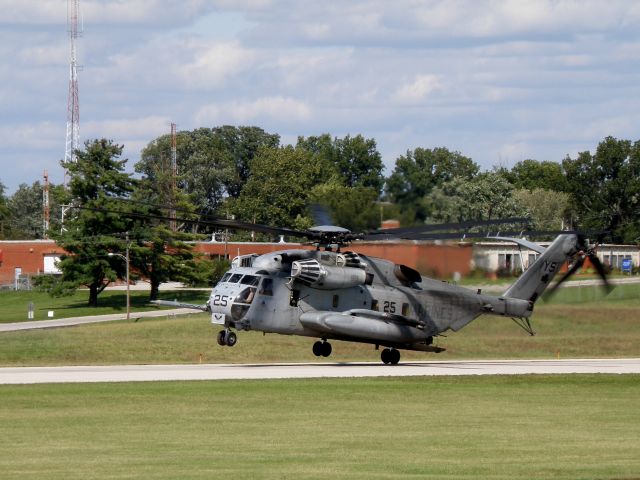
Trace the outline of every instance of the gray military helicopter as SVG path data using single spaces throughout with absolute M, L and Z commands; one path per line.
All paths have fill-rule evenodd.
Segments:
M 211 292 L 208 302 L 204 305 L 185 304 L 180 302 L 156 301 L 157 304 L 192 308 L 211 312 L 211 324 L 222 327 L 216 338 L 219 345 L 233 347 L 238 341 L 236 331 L 255 331 L 318 338 L 311 349 L 316 356 L 329 357 L 332 351 L 331 340 L 372 344 L 377 350 L 382 346 L 381 359 L 385 364 L 397 364 L 400 360 L 400 349 L 438 353 L 445 350 L 433 344 L 434 338 L 448 331 L 458 331 L 482 314 L 511 317 L 530 334 L 534 334 L 529 321 L 535 304 L 565 262 L 572 265 L 556 285 L 561 284 L 577 271 L 588 257 L 607 286 L 604 268 L 595 254 L 595 248 L 578 232 L 563 232 L 546 248 L 521 238 L 496 236 L 490 238 L 514 242 L 539 254 L 538 258 L 502 295 L 494 296 L 422 276 L 419 272 L 407 266 L 345 250 L 359 239 L 386 238 L 418 238 L 429 225 L 417 232 L 414 227 L 377 231 L 373 235 L 355 234 L 344 228 L 326 225 L 302 231 L 222 220 L 210 224 L 224 227 L 309 238 L 318 248 L 285 250 L 261 255 L 247 255 L 236 257 L 231 266 Z M 510 220 L 489 222 L 466 222 L 459 226 L 510 222 Z

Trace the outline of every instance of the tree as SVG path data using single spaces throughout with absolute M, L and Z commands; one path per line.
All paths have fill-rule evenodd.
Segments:
M 176 151 L 178 175 L 177 184 L 183 192 L 191 196 L 199 211 L 213 215 L 226 197 L 237 198 L 249 175 L 249 164 L 261 147 L 275 147 L 279 145 L 279 135 L 270 134 L 257 127 L 243 127 L 223 126 L 214 128 L 200 128 L 190 132 L 182 131 L 177 133 Z M 143 149 L 140 160 L 135 167 L 136 171 L 167 190 L 171 181 L 171 135 L 164 135 L 152 141 Z
M 188 283 L 196 276 L 194 269 L 196 269 L 195 258 L 192 245 L 185 242 L 187 237 L 179 232 L 174 232 L 165 225 L 160 224 L 152 226 L 146 226 L 134 232 L 135 238 L 131 246 L 131 263 L 135 270 L 148 280 L 150 284 L 150 301 L 158 298 L 160 284 L 169 281 L 180 281 Z
M 564 192 L 567 188 L 567 184 L 561 164 L 557 162 L 549 161 L 540 161 L 529 159 L 516 163 L 510 171 L 505 172 L 505 175 L 516 189 L 527 189 L 531 191 L 538 189 L 544 189 L 550 191 Z
M 484 172 L 471 179 L 456 177 L 433 190 L 431 194 L 423 199 L 424 203 L 424 210 L 429 213 L 429 220 L 435 223 L 458 222 L 473 220 L 490 220 L 524 215 L 525 210 L 513 197 L 513 188 L 506 178 L 498 172 Z
M 275 148 L 279 146 L 280 138 L 278 134 L 270 134 L 258 127 L 243 126 L 239 127 L 227 126 L 217 127 L 212 130 L 215 137 L 220 140 L 231 160 L 235 171 L 235 175 L 225 183 L 226 193 L 233 198 L 237 198 L 240 194 L 242 189 L 250 176 L 250 165 L 252 160 L 262 148 Z
M 362 187 L 371 188 L 380 194 L 384 182 L 382 171 L 384 167 L 381 156 L 377 149 L 375 139 L 366 139 L 360 134 L 354 137 L 348 135 L 342 139 L 338 138 L 331 139 L 330 134 L 324 134 L 320 136 L 299 137 L 296 147 L 307 151 L 333 164 L 340 175 L 343 183 L 348 187 Z
M 105 139 L 85 141 L 85 149 L 77 151 L 77 162 L 61 162 L 69 175 L 69 190 L 74 207 L 71 215 L 65 221 L 65 232 L 56 235 L 57 242 L 68 253 L 61 257 L 59 265 L 62 272 L 60 289 L 74 288 L 83 285 L 89 288 L 89 306 L 97 306 L 99 293 L 112 281 L 118 277 L 123 278 L 125 267 L 118 257 L 109 257 L 107 252 L 121 252 L 125 249 L 124 240 L 125 232 L 133 231 L 137 222 L 123 215 L 106 211 L 123 210 L 128 206 L 114 199 L 129 196 L 137 182 L 130 175 L 124 172 L 124 167 L 127 160 L 118 160 L 122 153 L 123 147 Z
M 314 160 L 311 153 L 303 149 L 288 146 L 276 148 L 262 148 L 250 164 L 251 174 L 239 197 L 229 202 L 229 209 L 238 219 L 254 223 L 266 224 L 280 227 L 309 228 L 313 222 L 307 215 L 310 193 L 315 186 L 324 182 L 334 173 L 331 165 L 319 159 Z
M 640 226 L 638 221 L 640 217 L 640 141 L 619 140 L 613 137 L 606 137 L 598 146 L 594 155 L 587 151 L 579 153 L 575 160 L 567 156 L 562 164 L 568 185 L 567 190 L 572 196 L 575 207 L 575 219 L 578 227 L 607 230 L 617 236 L 619 241 L 630 242 L 636 241 L 640 235 Z
M 532 218 L 533 228 L 537 230 L 560 230 L 566 226 L 565 219 L 569 210 L 571 197 L 568 193 L 549 190 L 541 188 L 536 188 L 532 190 L 524 189 L 514 190 L 513 197 L 517 204 L 521 206 L 525 211 L 527 216 Z
M 428 217 L 422 200 L 431 193 L 433 189 L 458 177 L 464 180 L 470 180 L 478 173 L 479 167 L 469 158 L 464 156 L 458 152 L 451 152 L 447 148 L 442 147 L 431 149 L 417 148 L 413 151 L 408 150 L 405 156 L 400 156 L 396 161 L 394 170 L 387 180 L 386 190 L 391 200 L 407 208 L 415 209 L 416 220 L 423 221 Z
M 170 216 L 170 208 L 161 208 L 160 205 L 175 205 L 179 210 L 176 214 L 176 218 L 196 220 L 195 208 L 178 188 L 173 192 L 163 191 L 155 188 L 155 184 L 149 178 L 143 177 L 137 184 L 132 196 L 138 213 L 149 216 L 148 220 L 137 224 L 131 234 L 132 241 L 131 248 L 131 262 L 136 271 L 148 280 L 150 284 L 150 300 L 157 300 L 160 284 L 171 280 L 189 283 L 194 283 L 193 278 L 200 276 L 195 262 L 196 256 L 193 251 L 193 245 L 185 242 L 193 239 L 193 235 L 187 234 L 179 230 L 173 231 L 165 221 L 152 218 Z M 169 196 L 174 199 L 168 201 Z M 178 228 L 181 222 L 177 221 Z
M 0 238 L 5 238 L 5 233 L 7 229 L 7 223 L 9 216 L 9 209 L 7 205 L 7 200 L 5 196 L 5 186 L 0 181 Z
M 328 207 L 332 216 L 333 224 L 358 232 L 376 228 L 380 223 L 380 214 L 377 203 L 378 194 L 374 188 L 360 186 L 350 187 L 334 183 L 327 183 L 315 186 L 310 195 L 310 202 L 321 204 Z
M 37 181 L 30 186 L 24 183 L 20 185 L 16 191 L 8 200 L 9 218 L 10 237 L 14 239 L 44 239 L 47 233 L 43 231 L 44 226 L 43 209 L 43 185 Z M 60 206 L 64 200 L 65 194 L 63 185 L 50 185 L 49 190 L 50 224 L 49 230 L 58 230 L 60 226 Z

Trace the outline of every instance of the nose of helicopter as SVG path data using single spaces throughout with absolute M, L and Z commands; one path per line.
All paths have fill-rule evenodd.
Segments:
M 256 294 L 256 287 L 239 284 L 223 284 L 215 287 L 212 291 L 209 301 L 212 317 L 212 323 L 217 324 L 234 324 L 243 320 Z

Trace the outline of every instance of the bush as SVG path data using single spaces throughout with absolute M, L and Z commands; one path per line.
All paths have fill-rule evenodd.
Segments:
M 41 274 L 32 277 L 32 285 L 36 291 L 45 292 L 55 297 L 70 296 L 74 294 L 76 290 L 76 287 L 62 281 L 61 276 L 60 275 L 46 274 Z
M 193 262 L 191 274 L 184 282 L 188 287 L 213 287 L 230 267 L 230 262 L 227 260 L 204 258 L 201 257 Z

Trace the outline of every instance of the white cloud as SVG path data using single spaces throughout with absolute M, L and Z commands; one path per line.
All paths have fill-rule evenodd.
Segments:
M 107 138 L 112 139 L 117 143 L 123 143 L 124 139 L 148 138 L 150 140 L 169 131 L 171 121 L 169 118 L 160 116 L 148 116 L 136 118 L 110 119 L 95 120 L 84 122 L 81 126 L 81 134 L 83 138 Z
M 86 32 L 79 40 L 81 138 L 106 137 L 124 144 L 133 162 L 142 146 L 168 130 L 170 120 L 187 129 L 225 124 L 253 124 L 288 139 L 327 132 L 339 136 L 361 133 L 375 139 L 388 167 L 406 148 L 444 146 L 461 151 L 486 167 L 505 157 L 517 161 L 524 157 L 560 160 L 566 153 L 595 147 L 604 135 L 636 139 L 640 113 L 640 1 L 562 0 L 369 0 L 306 2 L 290 0 L 81 0 Z M 31 174 L 38 179 L 44 165 L 54 168 L 64 149 L 69 48 L 66 27 L 67 0 L 1 0 L 3 39 L 0 49 L 0 99 L 4 114 L 0 120 L 0 162 L 3 166 L 20 157 L 23 170 L 0 170 L 0 180 L 11 189 L 21 181 L 31 182 L 28 166 L 37 165 Z
M 41 150 L 54 149 L 59 146 L 61 151 L 60 158 L 64 155 L 64 138 L 65 126 L 60 124 L 48 121 L 30 123 L 0 124 L 0 144 L 3 149 L 28 149 Z
M 416 75 L 414 80 L 409 83 L 406 83 L 397 89 L 393 96 L 393 100 L 402 104 L 413 104 L 422 102 L 433 92 L 441 88 L 441 81 L 437 75 L 426 74 Z
M 256 58 L 255 53 L 240 46 L 236 43 L 205 43 L 193 42 L 185 45 L 185 49 L 192 58 L 186 63 L 172 63 L 172 73 L 177 77 L 178 81 L 183 82 L 187 88 L 217 87 L 223 84 L 230 78 L 241 72 L 251 69 Z
M 28 46 L 18 52 L 18 57 L 21 63 L 30 67 L 37 66 L 56 66 L 63 65 L 69 61 L 70 53 L 69 46 L 65 45 L 62 42 L 57 44 L 43 44 Z
M 312 115 L 312 108 L 302 101 L 292 98 L 278 96 L 274 97 L 265 97 L 250 101 L 235 101 L 219 105 L 213 104 L 202 107 L 195 115 L 196 123 L 201 125 L 222 124 L 258 124 L 262 122 L 274 122 L 287 125 L 308 121 Z
M 213 4 L 205 0 L 82 0 L 80 4 L 80 26 L 86 22 L 88 26 L 95 23 L 124 25 L 131 24 L 148 25 L 152 24 L 160 25 L 184 23 L 189 22 L 198 16 L 215 8 Z M 0 0 L 0 9 L 3 13 L 1 23 L 12 25 L 32 25 L 55 24 L 65 25 L 68 13 L 68 0 L 32 0 L 17 2 L 10 0 Z

